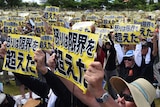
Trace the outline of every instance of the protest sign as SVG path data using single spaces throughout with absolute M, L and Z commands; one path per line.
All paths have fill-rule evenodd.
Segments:
M 6 33 L 17 34 L 19 33 L 18 29 L 19 23 L 15 21 L 3 21 L 4 28 L 3 28 L 2 32 L 8 34 Z
M 86 90 L 86 85 L 87 85 L 84 79 L 83 75 L 85 71 L 88 67 L 91 62 L 94 61 L 94 55 L 96 50 L 97 44 L 97 42 L 99 38 L 99 36 L 95 34 L 84 32 L 82 32 L 61 27 L 57 27 L 53 26 L 54 42 L 54 46 L 56 50 L 56 54 L 58 59 L 57 61 L 57 65 L 58 65 L 55 72 L 56 74 L 69 80 L 75 84 L 81 89 L 85 92 Z
M 46 6 L 45 10 L 44 11 L 44 18 L 49 19 L 54 19 L 56 14 L 60 13 L 59 12 L 59 7 L 53 6 Z
M 46 35 L 41 35 L 40 48 L 43 50 L 48 50 L 53 49 L 53 44 L 52 46 L 54 38 L 53 35 L 49 35 L 45 34 Z
M 139 43 L 139 41 L 138 37 L 140 34 L 140 25 L 134 24 L 130 24 L 118 23 L 114 25 L 115 37 L 115 43 L 126 44 L 135 44 Z
M 96 23 L 93 21 L 85 21 L 83 22 L 79 22 L 75 23 L 72 27 L 72 30 L 77 30 L 85 32 L 91 32 L 91 28 L 90 27 Z
M 37 76 L 36 67 L 34 60 L 34 51 L 38 49 L 39 48 L 40 38 L 38 37 L 29 36 L 23 35 L 9 34 L 7 38 L 7 51 L 6 55 L 4 59 L 3 70 L 10 71 L 10 72 L 14 72 L 26 75 L 30 75 Z
M 150 38 L 151 37 L 151 33 L 153 33 L 156 27 L 155 21 L 147 20 L 143 19 L 145 20 L 133 20 L 134 25 L 135 24 L 137 24 L 141 25 L 140 33 L 142 37 L 143 36 L 145 38 Z

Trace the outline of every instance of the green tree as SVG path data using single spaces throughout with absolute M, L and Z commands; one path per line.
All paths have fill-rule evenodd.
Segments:
M 53 6 L 58 6 L 63 4 L 63 0 L 48 0 L 47 3 Z
M 7 6 L 12 8 L 16 6 L 20 6 L 22 4 L 22 0 L 6 0 L 7 4 Z
M 5 1 L 6 0 L 0 0 L 0 7 L 4 8 L 6 6 Z

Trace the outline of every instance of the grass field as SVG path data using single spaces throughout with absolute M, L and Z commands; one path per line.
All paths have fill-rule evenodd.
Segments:
M 13 80 L 10 81 L 11 84 L 7 85 L 4 84 L 4 91 L 5 93 L 9 93 L 11 95 L 19 95 L 20 94 L 19 87 L 15 85 L 15 81 Z

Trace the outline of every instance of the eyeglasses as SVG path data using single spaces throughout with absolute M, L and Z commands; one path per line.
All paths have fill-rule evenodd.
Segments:
M 124 60 L 132 61 L 134 59 L 130 58 L 124 58 Z
M 125 100 L 130 102 L 134 102 L 134 100 L 132 96 L 127 94 L 122 94 L 124 93 L 118 95 L 120 96 L 120 97 L 125 99 Z

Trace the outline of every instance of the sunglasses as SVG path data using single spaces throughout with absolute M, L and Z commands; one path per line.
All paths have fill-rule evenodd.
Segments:
M 132 61 L 134 59 L 130 58 L 124 58 L 124 60 Z
M 122 94 L 124 93 L 118 95 L 120 96 L 120 97 L 125 99 L 125 100 L 130 102 L 134 102 L 134 100 L 132 96 L 127 94 Z

